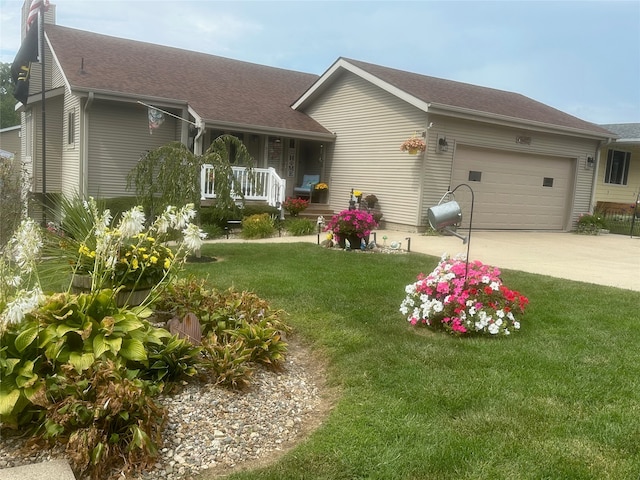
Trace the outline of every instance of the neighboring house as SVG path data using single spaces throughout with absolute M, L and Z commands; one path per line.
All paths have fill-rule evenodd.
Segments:
M 7 152 L 2 154 L 3 158 L 13 157 L 20 158 L 21 154 L 21 125 L 0 129 L 0 150 Z M 6 155 L 9 153 L 13 155 Z
M 257 65 L 210 55 L 96 34 L 54 25 L 55 6 L 47 13 L 46 44 L 47 192 L 108 197 L 134 194 L 125 190 L 127 174 L 144 152 L 177 139 L 201 154 L 220 133 L 231 133 L 243 140 L 259 167 L 270 168 L 286 181 L 286 194 L 291 194 L 304 175 L 319 175 L 321 181 L 329 184 L 329 205 L 335 212 L 347 207 L 352 188 L 377 195 L 387 228 L 424 230 L 428 208 L 438 203 L 446 191 L 462 183 L 471 184 L 475 193 L 474 228 L 569 230 L 580 214 L 589 210 L 594 196 L 594 164 L 601 146 L 616 136 L 610 132 L 518 94 L 440 79 L 341 58 L 321 76 Z M 39 64 L 33 66 L 29 101 L 23 108 L 23 159 L 33 168 L 36 192 L 41 191 L 40 123 Z M 400 151 L 401 142 L 413 135 L 425 137 L 427 152 L 414 156 Z M 161 126 L 150 133 L 145 103 L 169 112 Z M 469 208 L 463 189 L 456 193 L 468 219 Z
M 609 124 L 600 126 L 618 135 L 616 140 L 603 146 L 600 153 L 600 161 L 597 166 L 596 181 L 596 196 L 597 208 L 612 211 L 627 211 L 633 208 L 640 195 L 640 123 L 626 123 L 624 124 Z

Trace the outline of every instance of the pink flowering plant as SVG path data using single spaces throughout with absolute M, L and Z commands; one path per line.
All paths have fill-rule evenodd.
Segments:
M 325 228 L 326 231 L 331 231 L 336 236 L 340 238 L 345 238 L 352 235 L 362 238 L 367 237 L 375 227 L 379 226 L 373 215 L 363 210 L 349 210 L 347 209 L 340 212 L 332 217 Z
M 520 329 L 519 318 L 524 312 L 528 299 L 516 291 L 510 289 L 503 285 L 498 268 L 486 265 L 478 261 L 470 262 L 466 279 L 467 264 L 463 259 L 444 256 L 436 268 L 427 276 L 420 274 L 416 282 L 405 287 L 406 295 L 400 306 L 400 311 L 412 325 L 422 325 L 436 329 L 442 329 L 456 335 L 487 334 L 493 336 L 508 335 Z
M 400 149 L 402 151 L 415 151 L 424 152 L 426 149 L 426 144 L 424 140 L 420 138 L 414 136 L 402 142 Z

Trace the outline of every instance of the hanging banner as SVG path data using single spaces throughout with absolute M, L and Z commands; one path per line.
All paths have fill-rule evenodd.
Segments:
M 153 130 L 159 128 L 164 121 L 165 120 L 164 115 L 162 112 L 154 108 L 149 108 L 148 111 L 149 129 L 149 133 L 153 135 Z

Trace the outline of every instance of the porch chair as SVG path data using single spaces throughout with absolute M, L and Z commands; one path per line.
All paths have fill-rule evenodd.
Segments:
M 316 184 L 319 183 L 320 175 L 308 175 L 304 174 L 302 182 L 302 185 L 294 188 L 294 195 L 301 196 L 309 196 L 309 203 L 311 200 L 312 194 Z

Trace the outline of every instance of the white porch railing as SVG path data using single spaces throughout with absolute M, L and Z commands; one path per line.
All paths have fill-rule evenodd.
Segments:
M 286 180 L 282 179 L 276 172 L 274 168 L 253 168 L 250 175 L 249 170 L 244 167 L 232 167 L 233 174 L 239 185 L 245 200 L 252 200 L 265 201 L 269 206 L 280 207 L 285 200 Z M 213 164 L 205 164 L 202 168 L 201 173 L 201 199 L 216 199 L 214 175 L 215 175 Z M 241 198 L 239 194 L 233 196 L 237 201 Z

